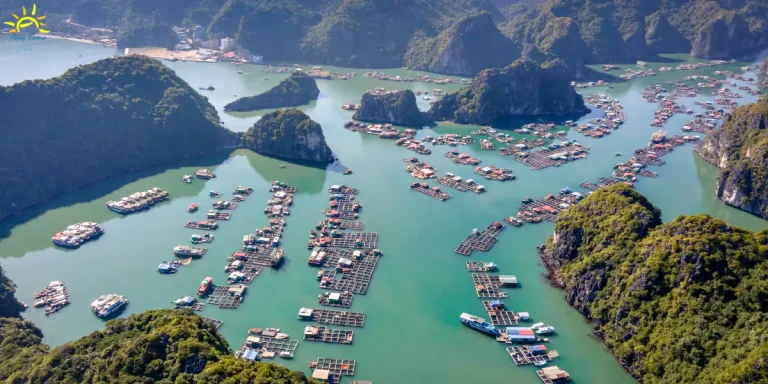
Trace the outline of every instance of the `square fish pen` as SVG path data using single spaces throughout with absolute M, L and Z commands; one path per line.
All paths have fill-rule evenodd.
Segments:
M 487 264 L 487 263 L 479 261 L 467 261 L 466 264 L 468 270 L 472 272 L 487 272 L 490 270 Z
M 380 257 L 379 255 L 368 254 L 361 260 L 355 260 L 351 271 L 343 272 L 339 272 L 336 270 L 324 270 L 321 278 L 320 287 L 326 289 L 341 291 L 349 291 L 353 293 L 365 295 L 369 287 L 375 269 Z
M 354 376 L 356 364 L 356 360 L 337 359 L 323 358 L 319 358 L 315 361 L 310 361 L 310 367 L 314 369 L 328 370 L 333 383 L 339 383 L 342 376 Z
M 322 326 L 309 326 L 305 329 L 304 340 L 336 344 L 334 343 L 343 344 L 352 344 L 354 331 L 350 330 L 332 329 Z
M 308 317 L 301 317 L 298 319 L 316 322 L 320 324 L 355 327 L 363 327 L 366 315 L 363 313 L 343 311 L 319 309 L 311 309 L 311 315 Z
M 339 233 L 337 238 L 332 236 L 331 235 L 329 247 L 350 248 L 360 248 L 371 249 L 376 248 L 376 245 L 378 237 L 378 233 Z
M 341 293 L 320 294 L 318 301 L 320 305 L 327 306 L 335 307 L 350 308 L 352 304 L 353 297 L 353 293 L 349 291 L 345 291 Z M 336 299 L 335 295 L 338 295 L 338 299 Z
M 544 363 L 552 361 L 553 357 L 558 356 L 557 352 L 553 351 L 548 353 L 538 354 L 531 350 L 529 346 L 515 346 L 513 347 L 507 347 L 506 350 L 517 366 L 518 365 L 527 365 L 534 364 L 538 362 L 544 362 Z
M 230 294 L 230 286 L 217 286 L 208 298 L 208 304 L 216 305 L 223 309 L 237 309 L 241 302 L 242 296 Z
M 489 316 L 491 324 L 495 326 L 515 326 L 519 325 L 519 316 L 512 311 L 500 310 L 494 308 L 490 301 L 482 301 L 483 305 L 485 309 Z

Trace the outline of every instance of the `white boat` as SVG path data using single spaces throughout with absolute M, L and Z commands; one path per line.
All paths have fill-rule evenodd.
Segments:
M 544 326 L 540 327 L 539 327 L 535 329 L 535 332 L 540 335 L 544 335 L 551 334 L 555 332 L 555 328 L 549 325 Z
M 191 183 L 192 181 L 192 176 L 190 175 L 184 175 L 182 178 L 182 180 L 186 183 Z
M 289 351 L 281 351 L 279 354 L 280 357 L 285 358 L 293 358 L 293 353 Z
M 547 362 L 543 360 L 538 360 L 540 361 L 535 361 L 534 364 L 536 366 L 543 366 L 547 364 Z

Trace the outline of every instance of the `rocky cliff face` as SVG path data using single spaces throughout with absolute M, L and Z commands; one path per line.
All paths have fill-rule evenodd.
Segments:
M 415 70 L 425 70 L 445 74 L 473 76 L 483 69 L 507 66 L 520 57 L 520 48 L 509 39 L 500 33 L 490 13 L 481 13 L 464 18 L 434 38 L 414 39 L 409 47 L 405 57 L 406 66 Z
M 768 219 L 768 100 L 740 107 L 724 121 L 722 128 L 707 136 L 696 148 L 696 152 L 709 162 L 720 168 L 716 192 L 719 198 L 725 203 L 764 218 Z
M 767 76 L 768 76 L 768 58 L 766 58 L 763 62 L 761 66 L 759 71 L 762 75 Z
M 691 49 L 691 44 L 680 32 L 671 25 L 666 16 L 659 11 L 646 17 L 646 33 L 645 38 L 647 45 L 653 52 L 660 53 L 666 53 L 689 52 Z
M 590 111 L 584 104 L 583 99 L 570 84 L 570 78 L 567 67 L 559 61 L 549 62 L 541 66 L 529 60 L 521 59 L 502 69 L 488 69 L 483 71 L 474 78 L 467 87 L 456 93 L 449 94 L 434 104 L 430 110 L 435 120 L 449 120 L 463 124 L 489 124 L 498 119 L 506 116 L 527 115 L 581 115 Z
M 242 139 L 245 146 L 254 151 L 266 155 L 291 160 L 298 160 L 319 163 L 330 163 L 333 159 L 331 150 L 326 143 L 321 126 L 312 120 L 304 113 L 296 109 L 283 109 L 264 115 L 258 122 L 245 133 Z
M 251 111 L 268 108 L 278 108 L 302 105 L 308 104 L 312 101 L 316 100 L 320 92 L 314 79 L 308 75 L 300 71 L 295 71 L 286 79 L 281 82 L 276 86 L 261 94 L 250 97 L 244 97 L 224 106 L 224 110 L 230 112 L 238 112 Z
M 744 334 L 744 329 L 768 329 L 768 320 L 764 315 L 764 286 L 756 287 L 768 271 L 766 232 L 755 233 L 742 230 L 705 215 L 682 216 L 669 223 L 661 224 L 661 213 L 641 195 L 623 184 L 601 189 L 561 214 L 544 252 L 544 259 L 555 282 L 566 290 L 566 300 L 590 320 L 598 336 L 602 338 L 624 367 L 642 383 L 753 383 L 768 380 L 765 358 L 768 348 L 764 339 L 751 341 Z
M 237 136 L 220 126 L 218 116 L 213 106 L 173 72 L 158 61 L 140 56 L 131 55 L 76 67 L 58 77 L 47 80 L 27 81 L 7 87 L 0 87 L 0 131 L 3 135 L 0 145 L 0 215 L 14 214 L 29 206 L 107 178 L 186 158 L 213 152 L 237 144 Z M 41 113 L 41 105 L 45 105 L 45 113 Z
M 418 109 L 414 93 L 410 90 L 401 90 L 403 91 L 381 92 L 367 92 L 363 95 L 360 107 L 354 115 L 354 119 L 362 121 L 380 123 L 387 123 L 405 126 L 420 126 L 429 123 L 431 120 L 428 113 L 422 112 Z
M 694 56 L 713 59 L 727 59 L 757 52 L 768 45 L 768 29 L 756 33 L 750 30 L 750 24 L 739 14 L 729 14 L 720 16 L 708 23 L 699 31 L 691 52 Z

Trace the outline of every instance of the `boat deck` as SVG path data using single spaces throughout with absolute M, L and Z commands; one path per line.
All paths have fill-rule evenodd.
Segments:
M 222 309 L 237 309 L 241 302 L 241 296 L 234 296 L 229 294 L 230 286 L 217 286 L 212 293 L 208 296 L 208 304 L 215 305 Z
M 376 245 L 378 237 L 378 233 L 337 233 L 337 237 L 331 237 L 329 245 L 330 247 L 345 248 L 358 248 L 371 249 L 376 248 Z
M 304 335 L 304 340 L 311 341 L 322 342 L 332 344 L 352 344 L 354 331 L 350 330 L 332 329 L 322 326 L 315 327 L 318 331 L 317 336 Z
M 353 293 L 349 291 L 343 291 L 340 296 L 340 301 L 335 303 L 330 302 L 329 297 L 325 295 L 321 295 L 318 301 L 320 305 L 327 306 L 335 307 L 350 308 L 352 304 L 353 297 Z
M 218 320 L 206 317 L 201 317 L 203 320 L 204 321 L 212 325 L 216 329 L 218 330 L 223 324 L 223 321 Z
M 330 371 L 330 380 L 331 378 L 333 383 L 339 383 L 341 379 L 341 376 L 354 376 L 356 364 L 355 360 L 336 359 L 324 358 L 319 358 L 315 361 L 310 361 L 310 367 L 317 369 L 324 369 Z
M 516 365 L 528 365 L 533 364 L 537 362 L 547 362 L 551 361 L 553 357 L 551 356 L 552 352 L 543 354 L 534 354 L 528 346 L 515 346 L 513 347 L 507 347 L 506 349 L 510 356 L 512 358 Z
M 343 311 L 319 309 L 312 309 L 312 314 L 311 318 L 306 320 L 323 324 L 354 327 L 363 327 L 366 315 L 363 313 Z

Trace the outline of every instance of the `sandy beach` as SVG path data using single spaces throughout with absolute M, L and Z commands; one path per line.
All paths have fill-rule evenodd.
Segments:
M 173 51 L 163 48 L 127 48 L 125 52 L 127 54 L 133 54 L 142 55 L 154 58 L 163 59 L 176 59 L 190 61 L 204 62 L 205 60 L 197 55 L 197 50 L 183 51 Z

